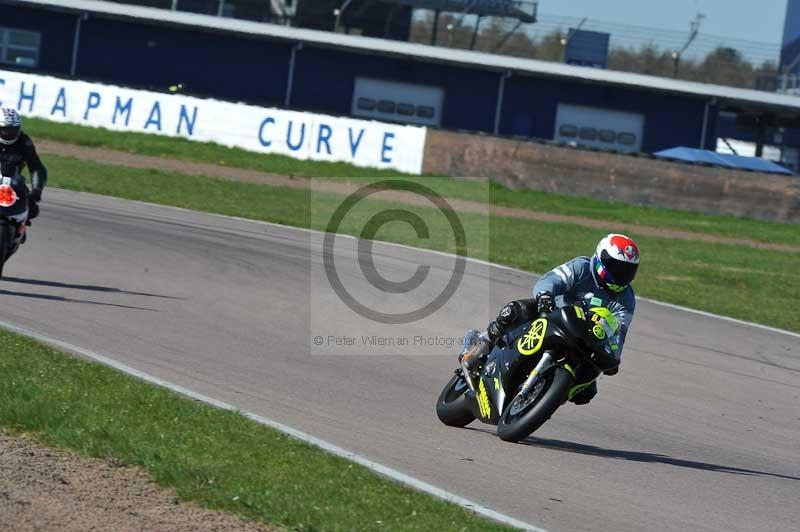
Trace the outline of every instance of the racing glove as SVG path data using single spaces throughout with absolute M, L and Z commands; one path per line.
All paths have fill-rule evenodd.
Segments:
M 555 303 L 553 294 L 549 292 L 543 291 L 536 294 L 535 298 L 537 306 L 537 310 L 539 314 L 545 313 L 546 314 L 552 312 L 555 308 Z
M 36 218 L 39 214 L 39 209 L 38 204 L 41 200 L 42 194 L 42 189 L 36 188 L 30 191 L 28 198 L 28 219 Z

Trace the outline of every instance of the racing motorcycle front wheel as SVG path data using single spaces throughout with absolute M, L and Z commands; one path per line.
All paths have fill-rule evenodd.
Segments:
M 466 394 L 469 389 L 467 383 L 461 375 L 454 375 L 442 391 L 437 401 L 436 412 L 439 419 L 448 426 L 463 427 L 475 420 L 475 416 L 472 411 L 470 401 Z
M 556 366 L 539 380 L 527 394 L 518 393 L 510 402 L 503 412 L 498 422 L 497 433 L 500 438 L 506 441 L 517 442 L 527 437 L 548 420 L 557 409 L 565 402 L 573 377 L 563 368 Z

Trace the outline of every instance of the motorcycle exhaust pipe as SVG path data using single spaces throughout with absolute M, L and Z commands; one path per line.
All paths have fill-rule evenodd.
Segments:
M 463 377 L 466 383 L 472 394 L 476 393 L 475 387 L 469 370 L 465 363 L 465 359 L 464 361 L 463 357 L 460 363 L 462 373 L 462 377 Z
M 463 339 L 463 343 L 462 352 L 460 356 L 460 365 L 463 377 L 472 393 L 476 394 L 475 386 L 473 382 L 470 367 L 471 363 L 473 367 L 477 364 L 477 360 L 484 356 L 488 351 L 488 345 L 481 339 L 479 331 L 473 329 L 468 331 Z

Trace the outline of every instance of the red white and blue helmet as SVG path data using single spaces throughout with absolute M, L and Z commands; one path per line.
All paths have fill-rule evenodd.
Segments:
M 616 234 L 608 234 L 599 242 L 594 255 L 591 260 L 591 265 L 596 281 L 603 287 L 615 292 L 623 292 L 635 278 L 640 259 L 639 249 L 636 243 L 630 238 L 624 235 Z
M 10 108 L 0 107 L 0 143 L 7 145 L 15 143 L 18 139 L 20 135 L 22 122 L 19 113 L 14 109 Z

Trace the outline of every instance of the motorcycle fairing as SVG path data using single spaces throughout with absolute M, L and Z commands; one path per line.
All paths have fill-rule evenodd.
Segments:
M 605 317 L 608 311 L 597 307 L 592 308 L 587 316 L 579 306 L 566 306 L 556 310 L 547 316 L 525 323 L 506 333 L 490 353 L 479 380 L 475 396 L 475 414 L 477 418 L 486 423 L 496 424 L 506 405 L 507 398 L 516 396 L 517 388 L 535 366 L 545 350 L 553 350 L 557 352 L 582 351 L 586 347 L 578 344 L 576 339 L 585 336 L 584 328 L 587 321 L 592 322 L 595 315 Z M 576 383 L 569 391 L 568 398 L 571 398 L 591 384 L 594 379 L 587 382 Z M 565 361 L 562 365 L 576 378 L 575 370 Z
M 523 324 L 504 335 L 503 341 L 498 343 L 489 354 L 477 387 L 475 396 L 477 408 L 474 413 L 478 419 L 487 423 L 496 424 L 506 404 L 507 397 L 514 394 L 516 390 L 507 389 L 511 386 L 516 387 L 524 377 L 517 374 L 522 368 L 528 371 L 535 366 L 544 347 L 552 336 L 562 337 L 564 333 L 552 326 L 545 317 Z

